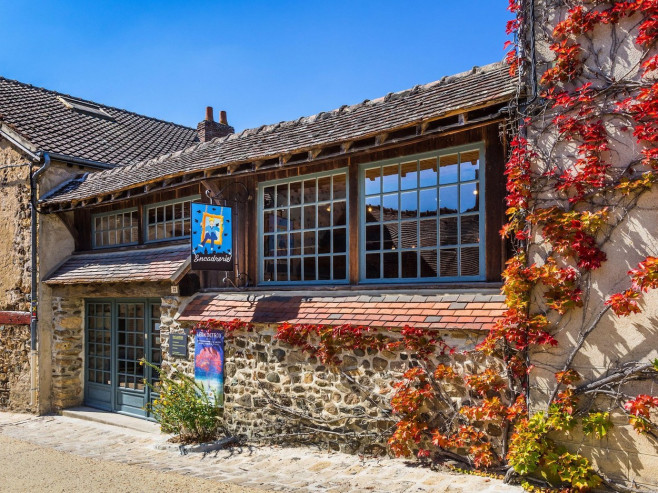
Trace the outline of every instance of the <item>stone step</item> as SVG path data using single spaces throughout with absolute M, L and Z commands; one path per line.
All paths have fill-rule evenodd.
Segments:
M 84 406 L 65 409 L 60 412 L 61 415 L 66 417 L 101 423 L 148 433 L 160 435 L 160 428 L 159 424 L 144 419 L 106 411 Z

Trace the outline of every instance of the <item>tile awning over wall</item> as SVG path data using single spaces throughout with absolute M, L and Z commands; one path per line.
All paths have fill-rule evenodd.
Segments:
M 117 252 L 99 252 L 91 254 L 77 255 L 72 255 L 51 275 L 46 279 L 45 283 L 51 285 L 128 282 L 170 281 L 189 259 L 190 249 L 188 245 L 175 247 L 151 249 L 130 250 Z
M 337 296 L 327 295 L 309 296 L 270 294 L 223 293 L 198 295 L 186 307 L 178 320 L 192 322 L 213 319 L 228 321 L 235 319 L 257 323 L 278 323 L 282 322 L 337 325 L 342 324 L 368 325 L 375 327 L 401 327 L 408 325 L 420 328 L 486 330 L 490 329 L 497 319 L 501 318 L 505 309 L 504 296 L 487 294 L 385 295 L 353 295 Z

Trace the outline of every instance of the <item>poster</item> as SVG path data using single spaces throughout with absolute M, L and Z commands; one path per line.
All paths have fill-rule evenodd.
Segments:
M 195 366 L 194 373 L 195 381 L 201 385 L 212 402 L 219 406 L 223 406 L 224 396 L 223 390 L 224 378 L 224 333 L 216 331 L 200 331 L 195 334 L 195 354 L 194 358 Z
M 233 256 L 232 211 L 230 207 L 218 206 L 196 203 L 191 203 L 192 220 L 191 243 L 191 268 L 195 270 L 214 270 L 233 271 Z

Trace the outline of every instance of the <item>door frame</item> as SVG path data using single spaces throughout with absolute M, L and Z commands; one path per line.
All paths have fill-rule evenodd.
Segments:
M 151 315 L 152 305 L 162 305 L 162 298 L 140 298 L 136 297 L 116 298 L 103 297 L 105 298 L 84 298 L 84 308 L 84 363 L 83 367 L 84 375 L 84 404 L 90 406 L 121 414 L 153 420 L 152 414 L 146 411 L 139 413 L 134 413 L 119 409 L 117 398 L 119 390 L 118 379 L 118 305 L 123 303 L 132 304 L 144 304 L 144 326 L 146 334 L 144 340 L 144 355 L 150 355 L 153 347 L 152 340 L 152 326 L 154 319 Z M 89 306 L 94 303 L 101 303 L 110 304 L 110 385 L 100 384 L 89 381 L 89 340 L 88 336 L 89 324 Z M 89 401 L 89 391 L 95 387 L 108 389 L 110 394 L 109 405 Z M 152 401 L 158 395 L 145 386 L 143 393 L 144 404 Z M 153 370 L 149 367 L 145 367 L 145 373 L 144 378 L 151 379 Z

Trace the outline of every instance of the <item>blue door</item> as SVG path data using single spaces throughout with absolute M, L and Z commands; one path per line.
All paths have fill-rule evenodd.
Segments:
M 151 418 L 150 414 L 145 410 L 146 405 L 156 397 L 145 381 L 157 385 L 157 373 L 147 366 L 139 363 L 144 358 L 159 367 L 161 360 L 159 327 L 160 313 L 159 301 L 139 300 L 117 300 L 101 301 L 89 300 L 87 304 L 87 326 L 85 403 L 91 406 L 141 417 Z

